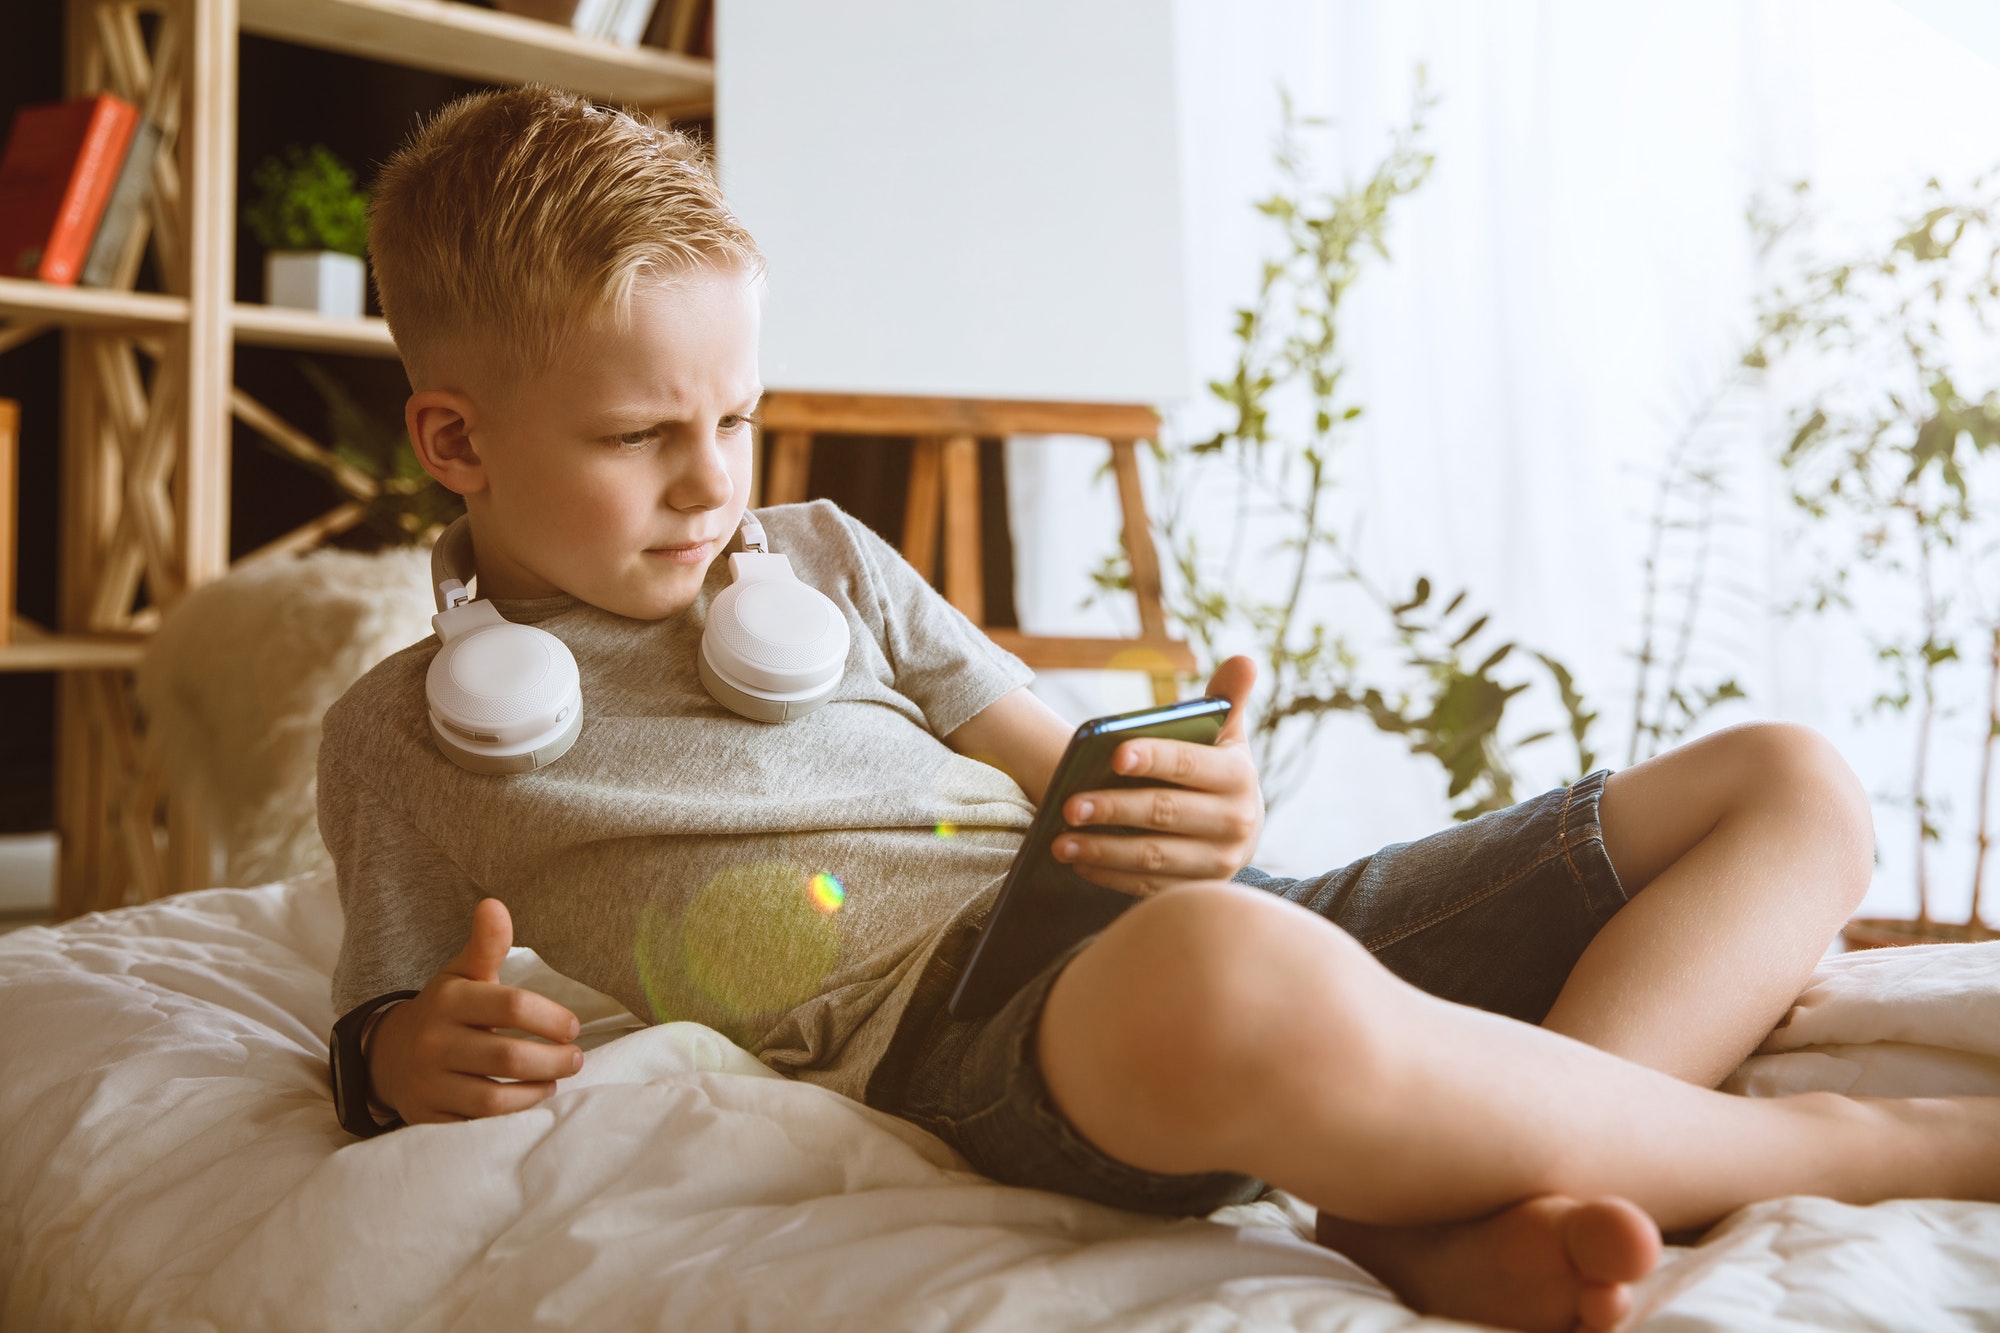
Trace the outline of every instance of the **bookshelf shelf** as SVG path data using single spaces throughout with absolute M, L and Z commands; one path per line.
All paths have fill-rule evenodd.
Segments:
M 237 344 L 392 358 L 397 353 L 385 321 L 377 317 L 346 319 L 324 316 L 308 311 L 255 304 L 235 304 L 231 317 Z
M 0 648 L 0 672 L 31 672 L 85 670 L 129 670 L 139 663 L 145 648 L 144 640 L 108 636 L 52 635 L 42 639 L 14 642 Z
M 146 293 L 62 286 L 29 279 L 0 277 L 0 319 L 15 325 L 51 325 L 67 328 L 124 331 L 140 331 L 187 325 L 190 304 L 183 298 Z
M 627 48 L 541 21 L 446 0 L 241 0 L 241 29 L 287 41 L 488 82 L 511 84 L 542 81 L 590 96 L 648 108 L 670 108 L 684 115 L 713 106 L 713 61 L 645 47 Z

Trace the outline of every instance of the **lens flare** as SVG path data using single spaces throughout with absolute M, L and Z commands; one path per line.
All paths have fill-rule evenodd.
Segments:
M 727 867 L 717 874 L 677 912 L 649 903 L 638 920 L 633 961 L 655 1022 L 689 1020 L 709 1025 L 741 1045 L 775 1017 L 816 994 L 839 960 L 840 931 L 819 896 L 824 889 L 844 902 L 844 886 L 831 874 L 808 876 L 800 867 L 778 863 L 751 863 Z
M 954 839 L 957 835 L 958 829 L 956 824 L 949 822 L 939 822 L 934 829 L 935 836 L 941 839 Z
M 844 885 L 837 877 L 828 872 L 821 871 L 813 874 L 808 882 L 808 894 L 814 906 L 824 913 L 831 914 L 838 911 L 844 903 L 846 895 Z

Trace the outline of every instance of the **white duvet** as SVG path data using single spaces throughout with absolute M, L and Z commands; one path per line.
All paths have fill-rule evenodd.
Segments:
M 250 890 L 213 890 L 0 937 L 0 1328 L 345 1329 L 655 1328 L 681 1330 L 1440 1329 L 1464 1326 L 1412 1316 L 1355 1267 L 1310 1242 L 1311 1209 L 1282 1195 L 1200 1220 L 1162 1220 L 986 1182 L 932 1136 L 821 1089 L 780 1078 L 709 1029 L 686 1023 L 646 1028 L 517 951 L 506 978 L 556 993 L 586 1018 L 586 1068 L 540 1107 L 514 1115 L 353 1140 L 335 1126 L 323 1065 L 341 917 L 330 881 L 316 876 Z M 1693 1249 L 1674 1249 L 1641 1291 L 1635 1326 L 1651 1329 L 2000 1329 L 2000 1206 L 1914 1200 L 1862 1208 L 1797 1197 L 1744 1209 Z M 1760 1095 L 1818 1086 L 1859 1093 L 2000 1092 L 2000 943 L 1851 955 L 1828 961 L 1788 1021 L 1730 1085 Z

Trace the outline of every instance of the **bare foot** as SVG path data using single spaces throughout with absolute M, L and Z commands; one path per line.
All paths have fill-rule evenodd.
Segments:
M 1534 1333 L 1610 1330 L 1630 1309 L 1629 1283 L 1644 1277 L 1658 1263 L 1661 1235 L 1652 1219 L 1634 1204 L 1614 1197 L 1585 1201 L 1547 1194 L 1470 1222 L 1403 1228 L 1362 1225 L 1319 1213 L 1316 1239 L 1371 1271 L 1416 1311 Z

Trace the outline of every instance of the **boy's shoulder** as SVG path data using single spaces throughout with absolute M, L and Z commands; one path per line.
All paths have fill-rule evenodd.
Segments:
M 360 771 L 372 771 L 365 761 L 386 759 L 411 742 L 428 743 L 424 682 L 429 666 L 441 645 L 433 633 L 391 654 L 362 674 L 324 713 L 321 731 L 322 764 L 327 757 L 335 758 Z
M 759 508 L 755 511 L 766 532 L 772 551 L 787 555 L 796 574 L 830 592 L 829 584 L 851 583 L 866 588 L 871 600 L 879 600 L 884 592 L 882 561 L 886 558 L 901 559 L 889 545 L 859 520 L 828 499 L 821 498 L 803 502 Z
M 813 555 L 852 559 L 860 552 L 855 530 L 860 524 L 831 500 L 820 498 L 801 502 L 757 508 L 754 512 L 764 527 L 774 550 L 785 552 L 788 547 L 795 548 L 801 556 Z

